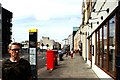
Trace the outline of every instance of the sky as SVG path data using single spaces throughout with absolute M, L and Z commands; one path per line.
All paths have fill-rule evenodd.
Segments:
M 12 24 L 13 24 L 12 29 L 12 40 L 14 40 L 18 42 L 25 41 L 25 40 L 29 40 L 29 29 L 34 29 L 32 28 L 38 29 L 38 40 L 39 42 L 41 38 L 42 40 L 42 36 L 46 37 L 50 37 L 49 38 L 59 42 L 63 40 L 69 36 L 71 34 L 72 34 L 73 27 L 79 27 L 81 23 L 82 16 L 80 15 L 82 14 L 81 10 L 82 4 L 82 0 L 0 0 L 2 7 L 12 12 L 13 13 Z

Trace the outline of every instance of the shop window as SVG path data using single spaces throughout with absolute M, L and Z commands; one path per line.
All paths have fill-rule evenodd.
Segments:
M 97 17 L 95 18 L 102 16 L 103 16 L 104 20 L 101 20 L 99 25 L 92 25 L 94 28 L 87 31 L 93 32 L 90 34 L 91 36 L 88 35 L 89 40 L 88 43 L 88 50 L 87 48 L 88 56 L 89 60 L 91 60 L 91 56 L 92 52 L 91 45 L 95 43 L 95 62 L 96 66 L 97 66 L 103 71 L 113 78 L 114 80 L 119 79 L 120 76 L 119 71 L 120 73 L 119 69 L 120 65 L 119 67 L 119 62 L 120 46 L 120 33 L 119 35 L 120 27 L 120 1 L 117 1 L 118 5 L 117 4 L 115 8 L 110 7 L 110 6 L 105 4 L 105 5 L 101 7 L 101 9 L 106 7 L 104 6 L 108 6 L 110 10 L 109 14 L 105 15 L 104 14 L 104 13 L 99 14 L 95 16 L 96 15 L 90 15 L 93 17 Z M 91 40 L 94 39 L 94 32 L 95 34 L 95 40 Z M 88 8 L 88 13 L 89 11 L 88 7 L 89 8 L 90 6 L 88 5 L 87 10 Z M 93 57 L 93 61 L 94 63 L 94 59 Z M 95 6 L 94 4 L 93 9 Z M 90 37 L 92 36 L 93 38 Z M 88 20 L 89 22 L 89 19 Z M 92 64 L 92 61 L 91 62 Z
M 113 17 L 106 21 L 106 23 L 104 23 L 98 30 L 97 28 L 96 35 L 96 43 L 95 41 L 96 45 L 96 62 L 95 60 L 96 65 L 102 69 L 104 69 L 104 71 L 112 75 L 113 77 L 115 74 L 115 16 L 113 16 Z
M 96 63 L 98 66 L 98 56 L 99 52 L 98 47 L 98 32 L 96 32 Z
M 112 75 L 114 72 L 115 67 L 114 69 L 115 64 L 114 66 L 115 62 L 115 25 L 114 20 L 115 22 L 115 17 L 114 17 L 110 19 L 109 22 L 109 55 L 108 53 L 109 57 L 108 55 L 109 59 L 109 71 Z
M 105 24 L 103 27 L 103 35 L 104 37 L 103 38 L 104 42 L 103 40 L 104 44 L 103 42 L 104 50 L 104 52 L 103 55 L 104 53 L 103 58 L 103 68 L 107 69 L 106 68 L 107 64 L 106 66 L 107 56 L 106 57 L 107 53 L 107 26 Z
M 102 27 L 100 30 L 100 56 L 99 54 L 100 58 L 100 67 L 102 67 L 102 53 L 103 55 L 102 50 L 102 46 L 103 48 L 102 43 Z

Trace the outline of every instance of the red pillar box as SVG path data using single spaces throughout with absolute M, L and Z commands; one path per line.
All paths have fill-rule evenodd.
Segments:
M 53 70 L 55 67 L 55 55 L 53 50 L 47 50 L 46 59 L 46 64 L 47 70 Z

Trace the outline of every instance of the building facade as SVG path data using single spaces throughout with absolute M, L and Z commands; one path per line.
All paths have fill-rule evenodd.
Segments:
M 86 55 L 82 57 L 85 59 L 86 58 L 87 65 L 88 63 L 91 68 L 92 68 L 99 78 L 104 79 L 102 78 L 107 78 L 115 80 L 119 80 L 120 78 L 120 58 L 120 45 L 119 47 L 120 42 L 119 37 L 120 39 L 120 1 L 118 0 L 87 0 L 83 2 L 82 10 L 83 14 L 83 19 L 82 23 L 83 29 L 81 26 L 81 34 L 83 30 L 85 33 L 86 31 L 86 37 L 83 35 L 80 36 L 82 37 L 81 40 L 83 45 L 84 43 L 83 50 L 87 50 L 85 51 L 83 51 L 83 55 Z M 86 43 L 88 44 L 85 45 L 85 43 Z M 85 41 L 87 42 L 84 42 Z
M 73 36 L 72 35 L 73 39 L 72 37 L 73 41 L 72 44 L 73 42 L 73 50 L 75 50 L 75 43 L 74 38 L 76 34 L 76 33 L 79 29 L 79 27 L 73 27 L 73 34 L 72 32 Z
M 0 5 L 0 41 L 2 48 L 1 46 L 2 52 L 1 51 L 3 57 L 5 53 L 6 55 L 8 52 L 7 53 L 8 49 L 7 51 L 9 43 L 13 41 L 11 40 L 12 32 L 12 21 L 13 13 L 4 8 Z
M 73 34 L 70 34 L 68 37 L 68 43 L 70 46 L 70 50 L 74 49 L 73 48 Z
M 41 39 L 39 45 L 40 43 L 40 48 L 43 49 L 61 49 L 61 47 L 60 43 L 56 42 L 54 42 L 56 41 L 51 39 L 48 37 L 44 37 L 43 35 L 42 40 Z M 42 44 L 43 44 L 43 45 L 42 46 Z
M 79 44 L 80 38 L 80 30 L 79 28 L 74 37 L 74 50 L 80 50 Z

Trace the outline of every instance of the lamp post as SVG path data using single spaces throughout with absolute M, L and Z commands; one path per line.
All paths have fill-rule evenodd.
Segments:
M 66 41 L 69 39 L 65 39 L 62 41 L 65 41 L 65 45 L 66 45 Z

